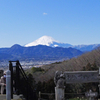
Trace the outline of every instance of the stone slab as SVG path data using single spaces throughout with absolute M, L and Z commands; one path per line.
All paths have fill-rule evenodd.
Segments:
M 65 78 L 65 80 L 67 84 L 76 83 L 84 83 L 95 82 L 99 82 L 98 77 L 99 73 L 98 75 L 98 71 L 66 71 L 68 72 L 64 72 Z

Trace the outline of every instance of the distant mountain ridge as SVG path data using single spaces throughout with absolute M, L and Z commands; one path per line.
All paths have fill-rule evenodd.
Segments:
M 55 48 L 43 45 L 34 46 L 28 47 L 24 47 L 17 44 L 14 45 L 10 48 L 0 48 L 0 53 L 1 57 L 0 55 L 0 60 L 31 60 L 29 59 L 36 60 L 53 60 L 57 59 L 56 60 L 65 58 L 69 58 L 76 57 L 82 54 L 82 53 L 84 53 L 79 50 L 71 48 L 69 48 L 55 47 Z
M 86 45 L 73 45 L 66 43 L 62 43 L 56 40 L 49 36 L 43 36 L 38 39 L 30 43 L 25 45 L 25 47 L 35 46 L 40 45 L 44 45 L 52 47 L 57 47 L 70 48 L 68 47 L 74 48 L 80 50 L 84 52 L 86 51 L 90 51 L 100 46 L 100 44 L 96 44 Z
M 53 39 L 53 38 L 48 36 L 44 36 L 42 37 L 37 40 L 25 45 L 26 46 L 21 46 L 17 44 L 16 44 L 9 48 L 0 48 L 0 60 L 42 60 L 40 59 L 45 60 L 51 60 L 66 59 L 79 56 L 80 55 L 84 53 L 82 52 L 90 51 L 98 47 L 99 45 L 100 47 L 100 44 L 86 45 L 80 45 L 74 46 L 70 44 L 66 43 L 62 43 Z
M 79 45 L 73 46 L 71 47 L 79 50 L 80 50 L 84 52 L 85 51 L 91 51 L 99 47 L 100 45 L 100 44 L 93 44 L 89 45 Z

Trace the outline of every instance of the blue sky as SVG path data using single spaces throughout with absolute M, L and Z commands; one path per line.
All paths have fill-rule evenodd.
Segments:
M 19 44 L 23 46 L 24 45 L 28 43 L 32 42 L 37 39 L 45 35 L 53 37 L 54 39 L 59 41 L 61 42 L 68 43 L 73 45 L 86 44 L 100 44 L 100 0 L 0 0 L 0 48 L 3 47 L 10 47 L 15 44 Z

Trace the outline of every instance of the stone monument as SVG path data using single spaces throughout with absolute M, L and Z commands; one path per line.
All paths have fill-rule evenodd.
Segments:
M 65 77 L 63 73 L 60 71 L 56 71 L 54 79 L 55 85 L 56 85 L 55 90 L 55 100 L 64 100 L 64 92 L 65 86 L 64 85 L 65 81 Z

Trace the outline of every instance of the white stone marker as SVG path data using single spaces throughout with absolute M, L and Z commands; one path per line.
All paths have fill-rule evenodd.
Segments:
M 11 71 L 9 69 L 6 73 L 6 100 L 11 100 Z

